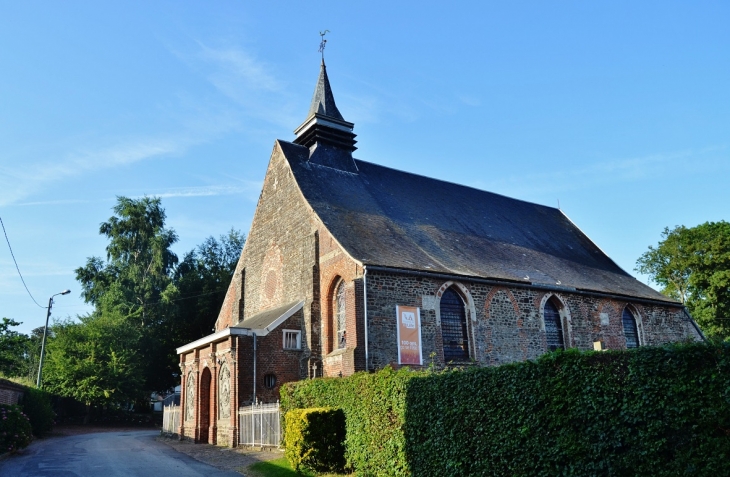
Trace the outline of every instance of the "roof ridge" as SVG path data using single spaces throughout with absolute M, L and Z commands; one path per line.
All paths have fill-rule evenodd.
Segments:
M 353 159 L 356 163 L 363 163 L 371 166 L 378 167 L 409 175 L 415 176 L 434 181 L 459 187 L 466 188 L 480 192 L 485 193 L 504 198 L 505 199 L 512 200 L 553 210 L 558 212 L 560 209 L 551 206 L 516 198 L 503 194 L 483 189 L 473 186 L 433 177 L 418 173 L 403 170 L 373 162 L 358 159 L 353 157 Z

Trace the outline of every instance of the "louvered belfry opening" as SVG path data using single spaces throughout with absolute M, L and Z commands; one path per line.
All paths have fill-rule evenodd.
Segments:
M 632 312 L 626 307 L 623 312 L 622 319 L 624 334 L 626 341 L 626 347 L 630 349 L 639 347 L 639 340 L 637 327 L 635 318 Z
M 559 311 L 552 301 L 548 300 L 545 304 L 544 309 L 544 321 L 546 334 L 547 346 L 549 351 L 553 351 L 565 348 L 564 343 L 562 322 Z
M 448 288 L 442 295 L 440 303 L 440 311 L 444 356 L 445 362 L 454 361 L 469 361 L 469 351 L 465 305 L 462 299 L 452 288 Z

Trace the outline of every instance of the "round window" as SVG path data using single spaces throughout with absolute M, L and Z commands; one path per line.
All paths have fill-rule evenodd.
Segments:
M 268 389 L 272 389 L 275 387 L 276 383 L 276 376 L 273 374 L 266 374 L 264 377 L 264 386 Z

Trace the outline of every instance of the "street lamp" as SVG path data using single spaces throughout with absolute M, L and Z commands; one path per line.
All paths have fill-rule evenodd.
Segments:
M 40 359 L 39 368 L 37 379 L 37 387 L 40 388 L 41 386 L 42 369 L 43 365 L 44 355 L 45 346 L 49 319 L 53 302 L 53 298 L 58 295 L 65 295 L 70 293 L 70 289 L 67 289 L 62 292 L 52 295 L 49 299 L 49 305 L 48 303 L 46 322 L 44 330 Z

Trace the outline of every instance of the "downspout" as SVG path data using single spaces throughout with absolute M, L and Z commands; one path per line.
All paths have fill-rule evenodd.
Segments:
M 364 324 L 365 328 L 364 330 L 365 350 L 366 372 L 370 371 L 369 364 L 368 335 L 368 322 L 367 299 L 367 267 L 363 264 L 363 285 L 364 307 Z
M 257 353 L 257 336 L 255 332 L 252 333 L 253 339 L 253 395 L 252 404 L 256 404 L 256 375 Z

